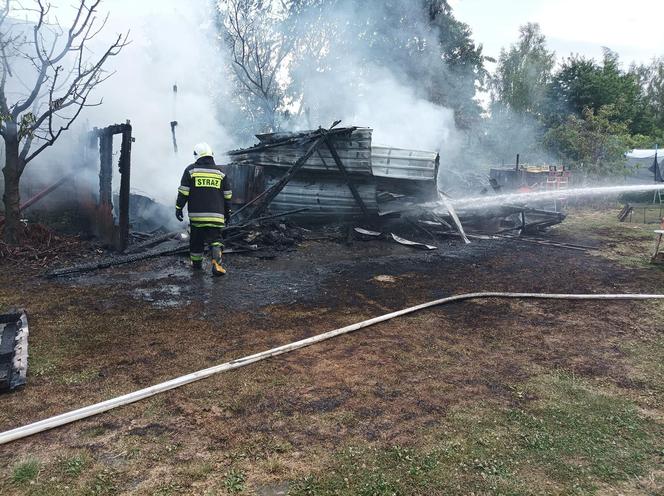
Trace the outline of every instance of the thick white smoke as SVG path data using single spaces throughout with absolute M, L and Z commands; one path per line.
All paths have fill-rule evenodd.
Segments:
M 380 49 L 370 40 L 372 27 L 358 23 L 357 18 L 387 19 L 391 16 L 404 16 L 402 22 L 396 23 L 385 22 L 380 35 L 393 41 L 395 45 L 412 43 L 417 40 L 426 45 L 432 44 L 438 33 L 429 26 L 425 17 L 418 14 L 418 8 L 409 0 L 394 1 L 391 9 L 379 2 L 360 2 L 356 0 L 341 0 L 330 3 L 314 20 L 304 19 L 305 30 L 320 30 L 320 35 L 307 33 L 318 46 L 312 50 L 317 54 L 294 65 L 291 77 L 301 87 L 303 115 L 293 123 L 296 127 L 326 126 L 338 118 L 345 125 L 367 126 L 374 129 L 373 141 L 378 144 L 406 148 L 439 151 L 443 162 L 456 154 L 461 136 L 455 126 L 453 110 L 430 102 L 422 93 L 423 81 L 418 82 L 419 87 L 400 65 L 404 61 L 392 56 L 388 42 Z M 433 50 L 419 52 L 417 61 L 408 61 L 423 67 L 441 67 L 440 54 Z
M 132 42 L 108 66 L 117 73 L 102 85 L 96 95 L 103 98 L 105 104 L 88 112 L 87 118 L 91 125 L 102 126 L 131 120 L 136 141 L 132 148 L 132 189 L 172 204 L 183 168 L 191 162 L 193 146 L 199 141 L 206 141 L 220 154 L 232 146 L 229 136 L 215 118 L 217 103 L 214 98 L 224 84 L 217 69 L 224 62 L 216 44 L 209 3 L 204 0 L 185 2 L 175 0 L 143 1 L 109 0 L 103 4 L 110 12 L 110 18 L 104 36 L 95 42 L 95 49 L 99 50 L 117 33 L 129 29 Z M 175 155 L 171 137 L 170 121 L 178 121 L 176 131 L 179 153 Z M 177 95 L 173 90 L 173 84 L 177 84 Z M 119 152 L 119 139 L 115 148 Z
M 39 173 L 52 168 L 53 163 L 61 163 L 64 169 L 75 166 L 82 147 L 81 134 L 95 126 L 102 127 L 131 120 L 136 141 L 132 149 L 132 190 L 171 205 L 183 168 L 192 161 L 191 149 L 196 142 L 207 141 L 213 146 L 219 160 L 224 161 L 223 152 L 239 145 L 217 117 L 227 125 L 244 117 L 224 104 L 224 96 L 234 90 L 225 63 L 227 59 L 214 24 L 215 15 L 213 2 L 198 0 L 183 2 L 175 0 L 105 0 L 101 5 L 110 15 L 107 25 L 91 46 L 91 57 L 102 52 L 117 34 L 130 31 L 131 44 L 106 66 L 116 73 L 93 93 L 92 100 L 103 98 L 103 105 L 87 109 L 75 127 L 30 167 Z M 422 97 L 399 72 L 399 67 L 365 63 L 370 49 L 353 31 L 345 32 L 346 20 L 362 2 L 349 1 L 339 4 L 334 13 L 335 37 L 346 41 L 341 45 L 329 44 L 326 50 L 331 69 L 321 73 L 314 65 L 301 65 L 286 77 L 295 78 L 303 88 L 310 119 L 301 116 L 291 121 L 291 127 L 302 129 L 311 126 L 326 126 L 341 118 L 344 124 L 373 127 L 375 143 L 400 147 L 440 151 L 443 164 L 453 157 L 459 141 L 452 110 L 433 104 Z M 72 11 L 70 3 L 57 1 L 58 17 L 65 24 Z M 177 120 L 178 156 L 173 151 L 170 127 L 171 120 Z M 417 19 L 407 29 L 418 32 Z M 117 161 L 120 140 L 118 136 L 114 150 Z M 178 86 L 177 96 L 173 92 L 174 83 Z
M 454 114 L 452 110 L 432 103 L 418 96 L 415 90 L 397 79 L 388 68 L 362 67 L 350 65 L 347 60 L 342 69 L 323 75 L 314 72 L 298 75 L 304 79 L 305 91 L 305 105 L 309 106 L 311 123 L 307 123 L 302 119 L 296 121 L 295 125 L 301 127 L 309 125 L 328 125 L 337 119 L 342 119 L 342 125 L 355 125 L 374 128 L 373 143 L 405 148 L 450 152 L 456 148 L 459 137 L 454 121 Z M 352 79 L 360 73 L 363 77 L 360 81 Z
M 105 28 L 87 45 L 89 60 L 94 61 L 113 43 L 118 35 L 130 31 L 130 43 L 118 56 L 108 60 L 105 69 L 115 73 L 92 92 L 88 104 L 103 100 L 103 105 L 86 108 L 71 129 L 62 135 L 56 144 L 42 153 L 26 169 L 25 181 L 41 184 L 56 180 L 65 173 L 80 166 L 85 143 L 85 134 L 93 128 L 131 121 L 135 140 L 132 149 L 132 191 L 146 195 L 167 204 L 172 205 L 183 169 L 193 160 L 192 151 L 195 143 L 207 140 L 220 155 L 233 146 L 229 135 L 216 119 L 216 95 L 223 94 L 225 82 L 218 68 L 224 65 L 213 24 L 214 13 L 209 2 L 202 0 L 183 2 L 175 0 L 106 0 L 101 3 L 98 21 L 109 15 Z M 52 20 L 56 19 L 67 28 L 76 10 L 70 2 L 54 1 L 51 12 Z M 179 154 L 175 155 L 171 136 L 170 121 L 178 121 L 176 129 Z M 27 67 L 21 81 L 28 85 L 37 78 L 34 70 Z M 18 82 L 11 90 L 16 98 L 28 93 Z M 119 157 L 121 139 L 118 135 L 114 141 L 114 164 Z M 115 166 L 114 187 L 119 185 L 119 175 Z M 96 191 L 96 177 L 90 176 L 91 188 Z M 172 89 L 176 83 L 178 89 L 176 96 Z M 33 149 L 41 144 L 36 140 Z M 65 60 L 65 66 L 73 62 Z
M 405 148 L 440 151 L 449 153 L 455 148 L 458 135 L 455 127 L 453 111 L 417 97 L 412 89 L 400 83 L 389 73 L 383 72 L 380 78 L 367 82 L 366 93 L 361 95 L 353 102 L 353 110 L 343 116 L 346 122 L 374 128 L 373 143 Z

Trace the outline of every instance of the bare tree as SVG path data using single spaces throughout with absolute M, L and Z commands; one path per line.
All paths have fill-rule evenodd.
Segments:
M 278 110 L 283 104 L 284 92 L 280 85 L 279 76 L 285 72 L 288 62 L 287 58 L 293 48 L 294 38 L 291 25 L 283 21 L 288 18 L 288 11 L 292 2 L 283 1 L 277 4 L 273 2 L 261 0 L 221 0 L 220 5 L 225 40 L 230 53 L 232 69 L 239 87 L 244 96 L 243 110 L 253 115 L 255 121 L 261 124 L 263 131 L 273 131 L 278 128 L 277 115 Z
M 98 10 L 101 0 L 80 0 L 75 8 L 74 17 L 68 26 L 62 26 L 51 12 L 51 4 L 43 0 L 35 0 L 30 7 L 8 0 L 4 0 L 0 14 L 0 134 L 5 143 L 4 188 L 5 223 L 4 238 L 7 243 L 18 243 L 20 220 L 20 179 L 28 163 L 53 144 L 68 129 L 86 107 L 100 105 L 103 101 L 88 102 L 91 91 L 113 74 L 104 70 L 104 64 L 112 57 L 117 55 L 128 43 L 128 34 L 119 35 L 103 53 L 95 57 L 90 56 L 89 42 L 105 27 L 107 16 L 99 19 Z M 8 88 L 10 83 L 24 89 L 15 96 L 17 90 Z M 26 16 L 32 22 L 15 20 L 18 15 Z

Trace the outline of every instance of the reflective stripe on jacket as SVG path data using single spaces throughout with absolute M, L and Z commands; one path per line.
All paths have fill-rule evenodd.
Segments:
M 230 211 L 230 204 L 232 197 L 232 190 L 229 179 L 221 166 L 215 165 L 213 157 L 202 157 L 193 164 L 189 165 L 184 171 L 178 191 L 176 203 L 176 208 L 181 209 L 188 205 L 188 214 L 191 224 L 197 226 L 223 226 L 225 222 L 225 217 Z

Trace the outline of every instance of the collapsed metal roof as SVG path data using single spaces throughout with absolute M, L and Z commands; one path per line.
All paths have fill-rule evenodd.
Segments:
M 303 149 L 310 140 L 310 136 L 316 131 L 308 131 L 295 133 L 277 133 L 256 135 L 260 143 L 250 148 L 229 152 L 233 163 L 285 169 L 292 167 L 303 154 Z M 329 138 L 348 171 L 355 174 L 372 175 L 371 162 L 371 136 L 372 130 L 368 128 L 341 128 Z M 322 147 L 302 165 L 302 171 L 339 173 L 338 169 L 329 150 Z
M 336 216 L 373 215 L 385 210 L 394 211 L 396 203 L 407 205 L 415 201 L 429 201 L 437 194 L 437 179 L 439 156 L 437 152 L 406 149 L 372 145 L 372 129 L 365 127 L 333 128 L 289 133 L 274 133 L 257 135 L 259 143 L 249 148 L 229 152 L 233 165 L 258 167 L 263 169 L 268 177 L 268 189 L 274 189 L 274 193 L 266 200 L 274 210 L 283 211 L 300 208 L 307 208 L 306 216 Z
M 363 213 L 348 187 L 342 180 L 334 179 L 330 179 L 323 181 L 311 182 L 304 180 L 293 180 L 289 182 L 271 203 L 271 209 L 278 213 L 305 208 L 307 217 L 345 216 L 359 216 Z M 368 211 L 372 214 L 378 214 L 377 193 L 376 184 L 357 184 L 357 189 Z M 268 184 L 273 185 L 276 180 Z

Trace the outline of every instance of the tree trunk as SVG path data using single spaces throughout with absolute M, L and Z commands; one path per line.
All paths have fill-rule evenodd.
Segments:
M 21 161 L 19 155 L 19 142 L 17 138 L 9 137 L 5 139 L 5 165 L 3 169 L 4 183 L 4 190 L 3 199 L 5 210 L 4 241 L 10 244 L 18 244 L 20 235 L 20 202 L 19 183 L 22 170 Z

